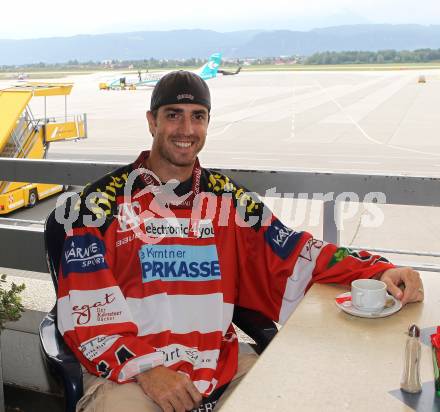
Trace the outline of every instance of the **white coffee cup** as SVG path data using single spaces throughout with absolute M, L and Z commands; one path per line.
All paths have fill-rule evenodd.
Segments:
M 385 307 L 387 295 L 387 285 L 382 281 L 371 279 L 359 279 L 352 282 L 351 287 L 352 305 L 359 310 L 368 312 L 381 310 Z

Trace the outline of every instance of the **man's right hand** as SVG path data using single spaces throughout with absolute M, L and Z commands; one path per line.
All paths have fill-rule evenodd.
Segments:
M 164 412 L 179 412 L 190 411 L 198 407 L 202 399 L 201 395 L 190 379 L 184 374 L 176 372 L 163 366 L 157 366 L 136 376 L 137 381 L 143 389 L 144 393 L 160 406 Z

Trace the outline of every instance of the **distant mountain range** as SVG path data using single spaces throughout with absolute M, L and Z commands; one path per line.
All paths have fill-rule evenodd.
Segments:
M 273 57 L 285 55 L 298 55 L 307 56 L 316 52 L 352 50 L 374 51 L 387 49 L 410 50 L 421 48 L 440 48 L 440 25 L 424 26 L 420 25 L 360 24 L 323 28 L 306 31 L 279 30 L 273 31 L 253 30 L 249 31 L 221 32 L 200 30 L 149 31 L 95 35 L 17 40 L 0 39 L 0 65 L 14 65 L 36 63 L 63 63 L 70 60 L 87 61 L 100 61 L 110 59 L 135 60 L 153 58 L 161 59 L 168 58 L 174 59 L 195 57 L 204 58 L 217 51 L 221 51 L 225 58 Z

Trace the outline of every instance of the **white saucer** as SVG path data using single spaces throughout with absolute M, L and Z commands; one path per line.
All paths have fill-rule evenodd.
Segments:
M 392 315 L 397 312 L 402 308 L 402 304 L 400 300 L 397 299 L 390 295 L 387 297 L 394 299 L 394 305 L 388 308 L 385 308 L 380 311 L 376 311 L 372 312 L 362 311 L 358 309 L 353 306 L 351 301 L 347 301 L 342 303 L 335 302 L 338 307 L 345 312 L 351 315 L 359 317 L 368 318 L 381 318 L 386 317 Z M 351 292 L 346 292 L 339 295 L 335 298 L 341 298 L 346 297 L 351 295 Z

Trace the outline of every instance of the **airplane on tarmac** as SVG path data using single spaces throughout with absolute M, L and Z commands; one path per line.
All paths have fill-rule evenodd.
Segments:
M 29 76 L 28 75 L 28 74 L 21 72 L 22 73 L 18 73 L 17 78 L 17 80 L 23 82 L 23 81 L 27 81 Z
M 156 72 L 143 74 L 140 70 L 136 75 L 126 76 L 99 83 L 99 88 L 102 90 L 126 90 L 124 89 L 134 90 L 140 87 L 154 87 L 157 83 L 167 72 Z M 221 53 L 214 53 L 204 65 L 194 72 L 199 75 L 202 79 L 207 80 L 216 77 L 218 72 L 222 73 L 219 69 L 222 57 Z
M 239 67 L 234 71 L 229 71 L 222 69 L 221 71 L 219 68 L 218 72 L 217 70 L 218 74 L 229 75 L 235 75 L 239 73 L 241 71 L 242 67 L 240 64 Z

